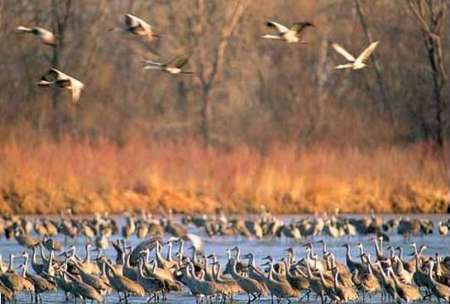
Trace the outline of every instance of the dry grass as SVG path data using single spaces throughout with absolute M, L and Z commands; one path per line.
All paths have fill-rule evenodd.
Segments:
M 137 208 L 157 211 L 161 208 L 172 208 L 177 211 L 194 212 L 212 212 L 219 206 L 230 212 L 256 212 L 262 204 L 276 213 L 313 212 L 332 211 L 338 207 L 345 212 L 367 212 L 372 208 L 379 212 L 445 212 L 447 208 L 448 190 L 442 162 L 436 159 L 421 145 L 394 147 L 381 147 L 368 150 L 353 148 L 335 148 L 323 143 L 300 149 L 293 146 L 274 145 L 263 153 L 241 146 L 226 152 L 213 149 L 206 150 L 194 142 L 186 143 L 157 143 L 131 138 L 122 148 L 104 139 L 92 143 L 79 141 L 68 138 L 58 144 L 51 142 L 32 143 L 23 141 L 8 141 L 0 146 L 0 211 L 27 213 L 55 213 L 64 208 L 71 207 L 78 213 L 90 213 L 100 211 L 120 212 Z

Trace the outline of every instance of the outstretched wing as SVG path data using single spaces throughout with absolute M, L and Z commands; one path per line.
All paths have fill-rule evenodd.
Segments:
M 371 43 L 358 57 L 355 62 L 361 63 L 368 59 L 369 57 L 373 52 L 377 46 L 379 42 L 380 41 L 378 41 Z
M 22 26 L 18 26 L 17 28 L 16 26 L 16 31 L 19 32 L 23 32 L 28 33 L 32 31 L 33 30 L 27 27 Z
M 157 66 L 163 66 L 163 63 L 158 62 L 150 60 L 144 59 L 143 61 L 145 64 Z
M 151 33 L 151 27 L 147 22 L 140 18 L 130 14 L 126 14 L 128 15 L 125 15 L 125 21 L 126 25 L 130 28 L 133 28 L 140 32 L 144 33 L 149 32 Z
M 334 68 L 336 69 L 348 69 L 353 68 L 353 63 L 347 63 L 349 64 L 344 64 L 338 65 Z
M 356 60 L 355 57 L 346 50 L 343 47 L 336 43 L 333 43 L 332 46 L 336 52 L 337 52 L 347 59 L 349 61 L 354 62 Z
M 78 103 L 80 98 L 81 92 L 81 87 L 73 87 L 71 91 L 72 91 L 72 102 L 74 103 Z
M 133 27 L 131 28 L 138 26 L 139 24 L 138 18 L 130 14 L 127 14 L 123 17 L 125 17 L 125 24 L 129 27 Z
M 140 254 L 144 251 L 148 249 L 152 250 L 156 245 L 157 247 L 157 242 L 161 242 L 161 238 L 157 236 L 143 241 L 137 245 L 136 246 L 131 252 L 129 257 L 131 265 L 137 265 Z
M 201 252 L 203 251 L 204 245 L 202 238 L 199 236 L 194 234 L 190 234 L 188 233 L 185 238 L 192 243 L 192 246 L 197 250 L 195 251 Z
M 276 22 L 270 20 L 266 22 L 266 24 L 268 27 L 272 27 L 276 28 L 279 33 L 284 33 L 290 30 L 285 26 Z
M 50 81 L 54 81 L 58 79 L 66 79 L 67 77 L 67 75 L 54 68 L 50 68 L 41 78 L 41 80 Z
M 79 101 L 82 89 L 84 88 L 84 84 L 80 81 L 75 79 L 72 79 L 71 84 L 72 97 L 72 101 L 73 103 L 77 103 Z
M 305 28 L 315 25 L 310 22 L 306 21 L 307 22 L 297 22 L 292 25 L 291 30 L 297 33 L 298 36 Z

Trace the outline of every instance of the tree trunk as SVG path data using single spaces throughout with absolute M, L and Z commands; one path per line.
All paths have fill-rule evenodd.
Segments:
M 379 89 L 381 95 L 382 103 L 382 107 L 383 105 L 382 111 L 387 114 L 388 120 L 393 127 L 395 124 L 394 116 L 390 102 L 381 72 L 381 68 L 378 62 L 377 57 L 375 53 L 373 53 L 370 58 L 373 65 L 373 69 L 375 73 L 376 79 Z M 363 8 L 358 0 L 354 0 L 356 8 L 360 21 L 362 27 L 366 37 L 367 42 L 369 43 L 373 42 L 373 38 L 366 20 L 365 13 Z
M 208 146 L 210 142 L 210 132 L 209 128 L 210 112 L 210 91 L 212 91 L 208 88 L 204 88 L 202 92 L 202 96 L 201 121 L 201 134 L 203 142 L 206 146 Z

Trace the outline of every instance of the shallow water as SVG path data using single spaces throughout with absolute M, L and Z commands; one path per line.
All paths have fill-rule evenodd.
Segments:
M 204 243 L 204 250 L 205 254 L 216 253 L 223 266 L 226 258 L 226 249 L 239 246 L 241 250 L 241 254 L 252 252 L 255 256 L 257 263 L 260 264 L 263 257 L 270 255 L 277 259 L 286 256 L 286 249 L 293 246 L 297 258 L 303 257 L 305 252 L 302 244 L 305 240 L 298 242 L 283 238 L 266 240 L 247 239 L 240 237 L 217 237 L 209 238 L 204 234 L 202 229 L 190 227 L 189 232 L 202 236 Z M 409 243 L 413 241 L 419 245 L 425 243 L 429 247 L 425 252 L 426 255 L 433 255 L 437 252 L 442 256 L 446 256 L 450 255 L 450 236 L 442 237 L 435 231 L 432 235 L 412 237 L 407 240 L 395 233 L 390 233 L 390 245 L 395 247 L 400 246 L 404 249 L 406 259 L 410 258 L 406 255 L 412 252 Z M 333 239 L 328 237 L 324 238 L 327 242 L 328 249 L 335 253 L 338 261 L 345 263 L 345 249 L 341 246 L 347 242 L 355 246 L 359 241 L 363 243 L 365 250 L 375 257 L 375 251 L 371 240 L 371 236 L 356 236 Z M 10 253 L 21 253 L 24 249 L 18 245 L 14 239 L 8 240 L 2 238 L 0 241 L 0 251 L 5 261 Z M 166 303 L 195 303 L 195 298 L 189 295 L 187 291 L 181 293 L 169 294 Z M 62 292 L 46 294 L 41 295 L 44 303 L 64 303 L 64 296 Z M 448 219 L 448 215 L 434 215 L 432 216 L 419 216 L 422 217 L 430 218 L 435 222 Z M 112 294 L 107 297 L 106 303 L 118 303 L 118 298 L 116 294 Z M 19 303 L 26 303 L 30 302 L 29 295 L 21 294 L 18 298 Z M 75 245 L 80 248 L 84 245 L 84 238 L 79 237 L 75 239 Z M 376 303 L 382 302 L 378 294 L 365 302 Z M 130 303 L 143 303 L 147 300 L 143 298 L 131 298 Z M 111 247 L 104 252 L 110 257 L 115 257 L 115 250 Z M 246 302 L 248 298 L 245 295 L 236 297 L 235 302 Z M 140 241 L 134 236 L 127 241 L 128 244 L 135 245 Z M 352 250 L 354 259 L 358 250 L 354 246 Z M 302 216 L 287 216 L 282 219 L 298 218 Z M 82 256 L 84 249 L 78 249 L 78 255 Z M 270 299 L 264 299 L 260 303 L 270 303 Z M 64 238 L 58 235 L 57 239 L 63 242 Z M 316 246 L 316 251 L 320 254 L 321 248 Z M 310 302 L 316 302 L 313 295 Z M 117 239 L 117 236 L 112 236 L 111 240 Z M 385 218 L 391 218 L 395 215 L 390 215 Z M 122 224 L 123 220 L 119 218 L 119 223 Z M 312 241 L 322 239 L 321 237 L 312 240 Z M 167 234 L 165 238 L 171 237 Z M 20 263 L 17 261 L 16 266 Z M 415 215 L 413 217 L 419 217 Z

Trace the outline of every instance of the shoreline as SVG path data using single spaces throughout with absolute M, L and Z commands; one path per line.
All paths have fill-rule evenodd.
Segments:
M 35 215 L 56 215 L 70 207 L 76 215 L 89 215 L 107 212 L 111 214 L 120 214 L 126 212 L 137 212 L 144 211 L 159 214 L 171 209 L 176 214 L 212 214 L 221 208 L 226 214 L 247 215 L 258 214 L 262 206 L 260 202 L 250 202 L 245 200 L 237 201 L 215 199 L 206 195 L 195 197 L 191 195 L 183 195 L 178 192 L 164 191 L 158 195 L 152 194 L 142 194 L 131 191 L 82 194 L 75 195 L 63 192 L 50 194 L 38 191 L 21 196 L 16 194 L 10 194 L 3 192 L 0 201 L 0 212 L 5 213 Z M 328 203 L 324 202 L 296 201 L 272 201 L 265 203 L 266 210 L 275 215 L 305 215 L 317 213 L 324 213 L 333 214 L 338 207 L 341 214 L 369 214 L 371 210 L 378 214 L 449 214 L 450 204 L 446 201 L 444 196 L 439 197 L 434 194 L 427 197 L 419 193 L 413 198 L 410 193 L 401 195 L 396 194 L 395 201 L 357 201 L 351 198 L 347 201 Z

